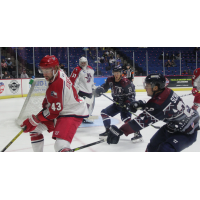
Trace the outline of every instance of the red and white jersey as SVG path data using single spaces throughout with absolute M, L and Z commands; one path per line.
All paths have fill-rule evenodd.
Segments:
M 81 66 L 76 67 L 73 71 L 70 77 L 70 79 L 72 83 L 77 90 L 77 92 L 82 91 L 82 92 L 91 94 L 92 92 L 92 88 L 94 84 L 94 71 L 91 66 L 88 65 L 85 69 L 80 67 Z
M 70 80 L 62 70 L 59 70 L 57 76 L 53 82 L 49 84 L 47 89 L 45 98 L 43 102 L 43 107 L 44 109 L 40 115 L 43 119 L 42 120 L 42 121 L 55 119 L 56 118 L 60 116 L 84 118 L 89 116 L 88 110 L 86 104 L 86 103 L 83 98 L 79 97 L 75 88 Z M 42 113 L 43 116 L 41 116 Z
M 192 80 L 192 86 L 197 88 L 198 91 L 200 91 L 200 68 L 198 68 L 194 70 Z

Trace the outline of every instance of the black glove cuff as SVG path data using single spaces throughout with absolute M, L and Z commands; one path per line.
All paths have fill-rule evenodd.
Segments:
M 124 134 L 122 130 L 121 132 L 120 128 L 119 130 L 117 126 L 113 125 L 111 125 L 110 130 L 110 132 L 118 137 Z

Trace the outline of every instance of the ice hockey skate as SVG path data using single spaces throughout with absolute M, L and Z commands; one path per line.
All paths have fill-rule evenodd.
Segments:
M 105 129 L 107 130 L 103 133 L 99 134 L 99 139 L 106 139 L 108 136 L 109 129 Z
M 134 133 L 134 137 L 132 139 L 131 137 L 131 141 L 134 143 L 141 142 L 143 141 L 143 138 L 141 134 L 139 133 L 141 132 L 136 132 L 138 133 Z
M 92 119 L 84 118 L 82 123 L 87 123 L 92 124 L 93 122 L 93 120 Z

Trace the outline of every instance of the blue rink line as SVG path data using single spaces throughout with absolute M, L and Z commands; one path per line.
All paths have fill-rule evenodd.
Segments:
M 83 123 L 78 127 L 80 128 L 91 127 L 100 126 L 104 126 L 103 121 L 101 117 L 100 115 L 97 120 L 96 118 L 92 124 L 90 123 Z M 119 124 L 120 120 L 116 119 L 111 117 L 111 123 L 112 125 L 116 125 Z

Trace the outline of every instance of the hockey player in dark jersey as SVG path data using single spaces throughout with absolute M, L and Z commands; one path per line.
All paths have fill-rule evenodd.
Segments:
M 118 105 L 114 103 L 109 106 L 101 111 L 101 114 L 106 131 L 98 136 L 101 138 L 104 138 L 108 136 L 108 132 L 111 124 L 110 116 L 112 117 L 120 113 L 122 121 L 126 123 L 131 120 L 131 114 L 126 110 L 128 103 L 129 103 L 135 100 L 135 86 L 127 79 L 122 77 L 122 67 L 120 65 L 113 67 L 113 76 L 108 77 L 105 83 L 95 89 L 95 96 L 98 97 L 102 95 L 100 94 L 107 92 L 110 87 L 111 89 L 112 97 L 115 102 L 119 103 L 119 105 Z
M 118 128 L 113 125 L 110 127 L 108 136 L 107 141 L 108 144 L 117 144 L 121 135 L 125 134 L 127 136 L 131 133 L 136 132 L 160 120 L 161 120 L 167 123 L 159 129 L 153 136 L 150 140 L 150 142 L 147 146 L 146 151 L 151 152 L 179 152 L 188 147 L 192 145 L 196 140 L 197 136 L 197 132 L 199 128 L 199 115 L 197 111 L 194 106 L 191 108 L 184 104 L 182 100 L 175 92 L 170 89 L 165 87 L 165 77 L 160 74 L 151 74 L 146 77 L 145 82 L 145 88 L 148 96 L 151 96 L 151 99 L 146 103 L 140 100 L 140 101 L 131 102 L 129 109 L 133 112 L 136 112 L 139 107 L 143 109 L 143 112 L 139 116 Z

